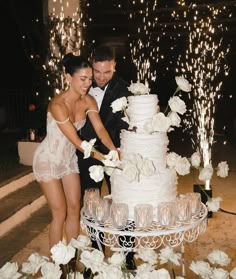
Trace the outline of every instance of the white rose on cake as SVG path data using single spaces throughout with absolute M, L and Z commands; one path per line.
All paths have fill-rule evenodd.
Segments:
M 179 156 L 176 162 L 175 169 L 177 173 L 181 175 L 185 175 L 190 173 L 190 166 L 191 166 L 187 158 L 185 157 L 183 157 Z
M 152 119 L 152 121 L 151 123 L 153 132 L 167 132 L 169 129 L 171 125 L 171 120 L 170 118 L 165 116 L 164 113 L 160 112 L 160 113 L 155 114 Z M 145 129 L 147 128 L 149 131 L 149 127 L 145 125 Z M 147 124 L 148 126 L 148 123 Z
M 175 97 L 171 97 L 169 101 L 168 102 L 168 103 L 170 107 L 171 111 L 178 113 L 182 115 L 186 112 L 186 107 L 185 102 L 178 97 L 179 96 L 173 96 Z
M 178 87 L 176 91 L 177 92 L 178 89 L 178 91 L 181 90 L 186 92 L 190 92 L 191 90 L 191 84 L 182 76 L 176 76 L 175 79 L 178 86 Z
M 112 112 L 114 113 L 120 111 L 125 110 L 127 106 L 127 101 L 126 97 L 122 97 L 112 102 L 111 106 L 112 108 Z
M 147 86 L 142 83 L 138 82 L 136 83 L 131 83 L 131 84 L 128 88 L 129 91 L 135 95 L 144 95 L 149 94 L 150 90 Z
M 169 113 L 168 116 L 170 118 L 171 122 L 171 126 L 180 127 L 181 120 L 178 114 L 177 113 L 172 111 L 172 112 Z
M 126 162 L 125 163 L 123 167 L 123 172 L 125 176 L 126 174 L 126 176 L 130 182 L 134 181 L 138 181 L 139 179 L 139 170 L 136 165 L 135 166 L 132 162 L 128 161 Z
M 140 169 L 140 173 L 145 176 L 151 176 L 155 174 L 156 169 L 152 161 L 147 159 L 144 159 Z

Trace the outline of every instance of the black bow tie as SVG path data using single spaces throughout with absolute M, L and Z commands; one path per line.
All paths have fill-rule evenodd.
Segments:
M 92 83 L 92 87 L 94 88 L 98 87 L 102 90 L 104 90 L 107 85 L 106 83 L 103 87 L 99 87 L 94 80 Z

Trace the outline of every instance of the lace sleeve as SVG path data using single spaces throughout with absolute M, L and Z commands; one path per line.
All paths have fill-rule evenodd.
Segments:
M 59 121 L 55 120 L 56 123 L 59 124 L 63 124 L 69 121 L 69 117 L 63 121 Z
M 94 110 L 90 109 L 92 110 L 87 110 L 86 112 L 86 116 L 89 112 L 94 112 L 99 113 L 99 111 L 95 110 Z

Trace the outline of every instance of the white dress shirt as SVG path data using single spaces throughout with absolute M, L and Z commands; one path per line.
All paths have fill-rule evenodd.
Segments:
M 99 87 L 91 87 L 88 93 L 90 95 L 94 97 L 97 103 L 98 109 L 100 111 L 101 106 L 103 98 L 104 98 L 105 92 L 107 88 L 108 85 L 106 85 L 104 89 L 104 90 Z

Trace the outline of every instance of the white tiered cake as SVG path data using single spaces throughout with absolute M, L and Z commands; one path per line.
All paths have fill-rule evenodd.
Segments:
M 172 168 L 166 168 L 166 156 L 168 149 L 168 145 L 169 141 L 166 132 L 155 132 L 149 133 L 145 128 L 152 120 L 154 115 L 158 114 L 159 108 L 157 95 L 151 94 L 146 95 L 138 95 L 128 97 L 128 104 L 127 113 L 129 120 L 129 129 L 122 131 L 120 135 L 121 143 L 120 150 L 122 161 L 122 170 L 117 169 L 112 172 L 111 179 L 111 192 L 112 198 L 115 203 L 127 203 L 129 207 L 129 219 L 134 219 L 134 207 L 139 204 L 149 204 L 153 205 L 155 214 L 158 203 L 165 201 L 170 201 L 175 200 L 177 193 L 177 178 L 176 171 Z

